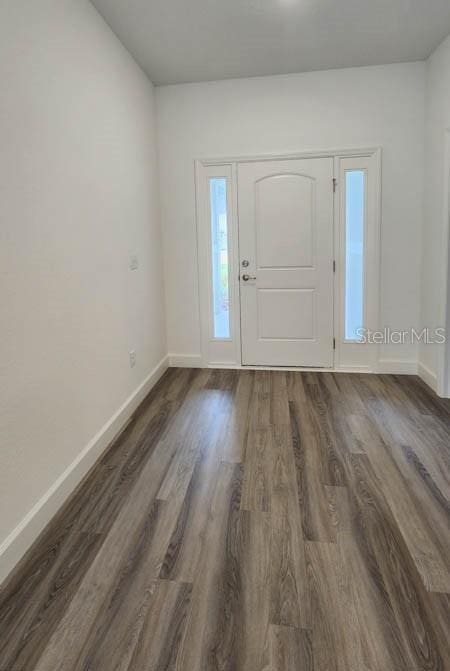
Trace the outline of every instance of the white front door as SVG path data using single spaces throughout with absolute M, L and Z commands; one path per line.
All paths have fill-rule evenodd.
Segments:
M 333 367 L 333 158 L 311 158 L 311 159 L 268 161 L 241 163 L 238 167 L 238 194 L 242 360 L 243 365 Z

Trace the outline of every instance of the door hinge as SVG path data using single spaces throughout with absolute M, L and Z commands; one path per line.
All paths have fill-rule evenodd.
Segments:
M 336 270 L 336 262 L 337 261 L 333 260 L 333 271 L 335 274 Z
M 333 192 L 336 192 L 337 186 L 337 179 L 335 178 L 334 177 L 332 181 L 333 185 Z
M 333 338 L 333 350 L 337 349 L 336 348 L 336 340 L 337 339 Z

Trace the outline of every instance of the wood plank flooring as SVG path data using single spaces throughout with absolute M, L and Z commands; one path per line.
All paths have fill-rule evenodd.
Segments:
M 416 377 L 294 372 L 170 369 L 144 402 L 132 420 L 39 539 L 0 592 L 0 671 L 448 671 L 450 667 L 450 402 L 439 399 Z

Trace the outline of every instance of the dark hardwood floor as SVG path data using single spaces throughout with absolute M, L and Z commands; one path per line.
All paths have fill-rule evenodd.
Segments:
M 0 671 L 444 671 L 450 669 L 450 545 L 449 522 L 450 460 L 450 402 L 439 399 L 416 377 L 382 375 L 169 369 L 125 429 L 0 591 Z

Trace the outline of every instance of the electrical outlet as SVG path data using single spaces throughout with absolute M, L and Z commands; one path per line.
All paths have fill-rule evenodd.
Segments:
M 131 256 L 130 254 L 129 265 L 130 270 L 137 270 L 139 265 L 139 263 L 137 254 L 132 254 Z
M 131 368 L 135 367 L 136 363 L 136 352 L 133 350 L 132 349 L 129 353 L 129 358 L 130 366 Z

